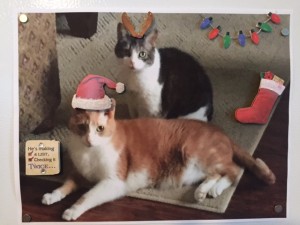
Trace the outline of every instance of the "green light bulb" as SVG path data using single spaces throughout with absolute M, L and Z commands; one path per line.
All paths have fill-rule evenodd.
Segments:
M 272 28 L 269 24 L 265 23 L 258 23 L 259 28 L 263 31 L 266 32 L 272 32 Z
M 224 47 L 225 49 L 229 48 L 229 47 L 231 43 L 231 39 L 230 34 L 231 33 L 227 32 L 223 39 Z

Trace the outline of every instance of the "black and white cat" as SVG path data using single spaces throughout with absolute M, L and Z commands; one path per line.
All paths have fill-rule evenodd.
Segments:
M 126 86 L 131 99 L 127 101 L 129 105 L 129 110 L 132 117 L 141 117 L 150 116 L 154 117 L 175 118 L 181 117 L 206 121 L 211 121 L 213 112 L 213 96 L 211 83 L 202 66 L 190 55 L 176 48 L 156 48 L 155 44 L 158 34 L 157 29 L 153 29 L 147 32 L 143 38 L 135 38 L 130 35 L 125 28 L 122 23 L 118 23 L 117 34 L 118 40 L 114 50 L 117 57 L 122 59 L 130 70 L 124 71 L 127 82 Z

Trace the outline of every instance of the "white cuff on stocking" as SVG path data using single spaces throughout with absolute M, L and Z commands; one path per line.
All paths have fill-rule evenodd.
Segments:
M 261 79 L 260 86 L 259 88 L 263 88 L 268 89 L 273 91 L 279 95 L 281 95 L 285 88 L 285 86 L 275 81 L 267 79 Z

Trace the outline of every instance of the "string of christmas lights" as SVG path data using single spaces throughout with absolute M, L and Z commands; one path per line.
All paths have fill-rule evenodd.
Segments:
M 249 34 L 244 34 L 242 30 L 238 32 L 237 36 L 232 36 L 231 37 L 230 32 L 226 31 L 225 36 L 221 31 L 221 26 L 219 25 L 216 27 L 212 25 L 213 21 L 213 17 L 207 17 L 203 19 L 200 25 L 200 29 L 204 30 L 208 28 L 212 28 L 211 29 L 208 34 L 208 39 L 212 40 L 216 39 L 218 37 L 222 37 L 223 39 L 223 45 L 225 49 L 229 48 L 232 42 L 232 40 L 237 40 L 240 46 L 244 47 L 246 44 L 246 38 L 250 38 L 253 44 L 258 45 L 260 41 L 259 34 L 261 32 L 265 32 L 270 33 L 272 32 L 272 28 L 268 21 L 270 21 L 275 24 L 279 24 L 281 23 L 281 19 L 279 15 L 271 12 L 270 11 L 267 15 L 268 18 L 264 21 L 262 22 L 258 22 L 255 28 L 250 29 Z

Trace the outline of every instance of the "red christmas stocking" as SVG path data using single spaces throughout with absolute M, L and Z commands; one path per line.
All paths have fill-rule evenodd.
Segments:
M 244 108 L 238 108 L 235 112 L 235 119 L 242 123 L 247 123 L 264 124 L 268 122 L 270 114 L 277 99 L 282 93 L 285 88 L 285 86 L 273 80 L 265 79 L 261 79 L 261 81 L 259 89 L 257 94 L 250 107 Z

